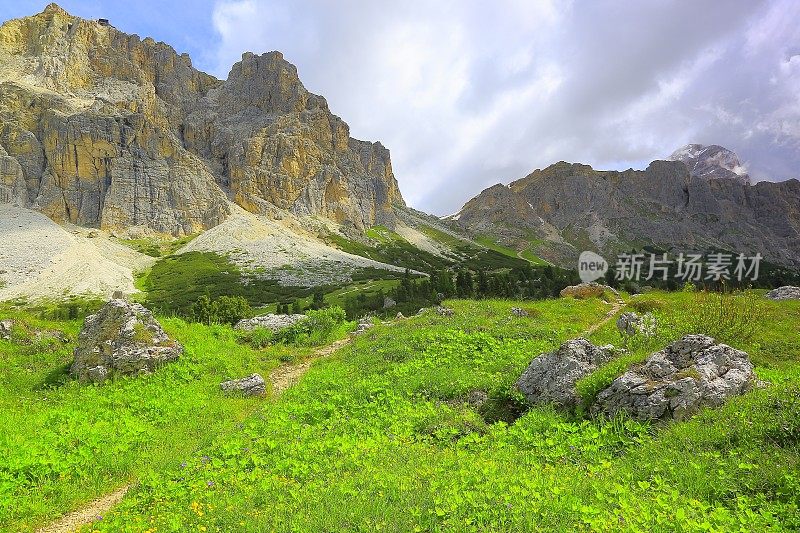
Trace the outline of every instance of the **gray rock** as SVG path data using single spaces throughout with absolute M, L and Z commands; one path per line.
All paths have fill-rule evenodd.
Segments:
M 78 338 L 78 344 L 74 353 L 75 359 L 69 372 L 82 381 L 101 382 L 114 375 L 136 375 L 153 371 L 164 363 L 177 359 L 183 351 L 183 347 L 175 341 L 170 339 L 150 311 L 139 304 L 113 298 L 95 314 L 87 317 Z
M 526 317 L 529 315 L 528 312 L 523 309 L 516 307 L 512 307 L 511 309 L 511 313 L 513 316 L 520 317 Z
M 454 316 L 454 310 L 450 308 L 442 306 L 437 306 L 435 310 L 438 315 L 445 317 L 450 317 Z
M 283 315 L 277 314 L 268 314 L 246 319 L 240 320 L 233 328 L 240 331 L 250 331 L 257 328 L 265 328 L 277 333 L 281 330 L 305 319 L 306 315 L 300 314 Z
M 616 323 L 617 328 L 623 336 L 633 336 L 638 332 L 638 328 L 641 323 L 641 318 L 636 312 L 627 312 L 620 315 L 617 320 Z
M 403 319 L 407 318 L 401 313 L 403 312 L 398 312 L 395 318 L 398 319 Z
M 613 416 L 619 413 L 626 413 L 637 420 L 686 419 L 704 407 L 716 407 L 722 405 L 729 397 L 742 394 L 757 385 L 753 367 L 746 353 L 723 344 L 716 344 L 713 338 L 703 335 L 687 335 L 658 352 L 651 355 L 643 365 L 633 368 L 613 381 L 611 385 L 600 393 L 591 409 L 592 413 Z
M 242 393 L 246 396 L 264 396 L 266 393 L 266 385 L 265 381 L 261 375 L 255 373 L 251 375 L 240 379 L 222 382 L 220 386 L 223 391 L 227 393 L 236 392 Z
M 516 387 L 532 405 L 551 404 L 561 407 L 572 408 L 578 405 L 580 399 L 575 387 L 577 381 L 589 374 L 611 358 L 614 352 L 614 347 L 609 345 L 600 347 L 595 346 L 583 337 L 564 342 L 557 350 L 540 355 L 531 362 L 516 383 Z
M 771 290 L 766 295 L 767 298 L 778 301 L 783 300 L 791 300 L 800 299 L 800 287 L 792 286 L 782 286 L 782 287 Z
M 14 321 L 10 319 L 6 319 L 4 320 L 0 320 L 0 339 L 9 340 L 11 336 L 12 329 L 14 325 Z
M 396 301 L 391 298 L 387 296 L 385 297 L 384 298 L 383 305 L 383 309 L 388 309 L 392 308 L 396 306 Z
M 364 333 L 368 330 L 375 326 L 374 325 L 370 317 L 362 317 L 359 321 L 357 326 L 353 333 L 355 335 L 359 335 Z

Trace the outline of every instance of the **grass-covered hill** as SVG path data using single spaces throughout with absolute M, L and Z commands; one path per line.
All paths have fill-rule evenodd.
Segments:
M 719 296 L 690 292 L 656 293 L 625 299 L 629 309 L 653 313 L 660 323 L 657 336 L 632 342 L 624 359 L 613 361 L 578 384 L 587 401 L 626 366 L 687 331 L 708 333 L 750 354 L 759 377 L 771 384 L 685 422 L 654 425 L 623 420 L 591 419 L 546 408 L 527 409 L 511 385 L 532 358 L 603 320 L 610 306 L 599 300 L 553 299 L 533 302 L 452 300 L 453 318 L 431 313 L 378 325 L 330 357 L 316 362 L 296 386 L 269 400 L 224 397 L 219 390 L 219 381 L 256 371 L 264 373 L 287 360 L 308 357 L 315 348 L 291 342 L 253 350 L 226 326 L 191 325 L 179 319 L 163 319 L 166 329 L 187 347 L 184 357 L 151 375 L 97 386 L 78 385 L 63 374 L 81 320 L 49 320 L 50 312 L 3 308 L 0 317 L 12 317 L 25 326 L 8 341 L 0 340 L 0 523 L 5 531 L 29 530 L 128 482 L 134 485 L 120 504 L 85 531 L 529 531 L 533 530 L 720 531 L 797 530 L 800 526 L 800 330 L 800 302 L 771 302 L 759 294 Z M 611 320 L 589 336 L 594 343 L 621 342 Z M 511 316 L 512 305 L 527 309 L 529 317 Z M 471 402 L 479 391 L 489 397 L 479 408 Z M 343 335 L 340 327 L 325 342 Z

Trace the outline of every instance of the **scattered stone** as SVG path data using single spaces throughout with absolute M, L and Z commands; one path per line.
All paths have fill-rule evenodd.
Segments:
M 597 347 L 582 337 L 564 342 L 557 350 L 540 355 L 533 360 L 516 383 L 516 387 L 526 398 L 529 403 L 534 405 L 551 404 L 561 407 L 574 408 L 580 401 L 575 385 L 578 380 L 588 375 L 613 356 L 614 347 L 610 345 Z
M 771 290 L 766 295 L 767 298 L 778 301 L 785 300 L 795 300 L 800 299 L 800 287 L 792 286 L 782 286 L 782 287 Z
M 624 338 L 634 336 L 637 332 L 642 320 L 638 314 L 634 312 L 625 312 L 619 316 L 616 322 L 617 328 Z
M 560 297 L 572 297 L 578 299 L 584 299 L 602 296 L 607 290 L 613 294 L 618 295 L 617 291 L 609 286 L 600 284 L 596 282 L 590 282 L 588 283 L 579 283 L 581 284 L 566 287 L 560 291 Z
M 255 373 L 247 377 L 239 379 L 222 382 L 220 386 L 223 391 L 227 393 L 236 392 L 242 393 L 246 396 L 264 396 L 266 393 L 266 385 L 265 381 L 261 375 Z
M 307 318 L 302 314 L 292 314 L 288 315 L 278 314 L 268 314 L 246 319 L 240 320 L 233 328 L 240 331 L 251 331 L 257 328 L 265 328 L 270 330 L 274 333 L 293 325 Z
M 437 306 L 436 309 L 436 313 L 441 316 L 446 317 L 450 317 L 454 316 L 454 311 L 453 309 L 442 306 Z
M 511 309 L 511 313 L 513 316 L 520 317 L 525 317 L 529 316 L 528 312 L 525 310 L 521 308 L 516 307 L 512 307 Z
M 11 339 L 11 332 L 14 325 L 14 321 L 9 319 L 4 320 L 0 320 L 0 339 L 7 340 Z
M 87 317 L 78 338 L 78 344 L 74 352 L 75 360 L 69 371 L 81 381 L 102 382 L 114 374 L 127 375 L 135 375 L 151 372 L 164 363 L 177 359 L 183 353 L 183 347 L 178 343 L 170 339 L 148 309 L 137 303 L 131 303 L 118 299 L 112 299 L 95 314 Z
M 362 334 L 373 327 L 375 327 L 370 317 L 362 317 L 359 321 L 357 326 L 353 333 L 354 335 L 358 335 Z
M 592 409 L 592 413 L 610 416 L 623 412 L 638 420 L 676 419 L 681 420 L 688 418 L 705 406 L 714 407 L 720 406 L 730 397 L 742 394 L 755 386 L 756 382 L 752 364 L 747 354 L 724 344 L 716 344 L 713 338 L 703 335 L 687 335 L 662 350 L 652 354 L 643 365 L 633 368 L 613 381 L 610 387 L 600 392 Z
M 391 298 L 387 296 L 384 299 L 383 305 L 383 309 L 388 309 L 392 308 L 396 306 L 396 301 Z
M 403 312 L 398 312 L 395 318 L 398 319 L 403 319 L 407 318 L 401 313 Z

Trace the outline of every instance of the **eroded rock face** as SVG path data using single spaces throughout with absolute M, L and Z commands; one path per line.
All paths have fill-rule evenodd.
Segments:
M 592 408 L 592 413 L 613 416 L 621 412 L 639 420 L 686 419 L 705 406 L 714 407 L 720 406 L 730 397 L 742 394 L 755 385 L 755 377 L 752 364 L 746 353 L 722 344 L 716 344 L 713 338 L 703 335 L 687 335 L 662 350 L 651 355 L 644 364 L 627 372 L 613 381 L 611 386 L 601 392 Z
M 239 392 L 247 396 L 264 396 L 266 393 L 266 383 L 262 376 L 256 373 L 244 378 L 222 382 L 220 386 L 223 391 L 227 393 L 235 392 Z
M 785 286 L 769 291 L 766 295 L 767 298 L 778 301 L 783 300 L 793 300 L 800 299 L 800 287 L 790 286 Z
M 275 314 L 268 314 L 241 320 L 233 327 L 237 330 L 244 331 L 250 331 L 259 327 L 268 329 L 274 332 L 277 332 L 298 322 L 305 319 L 306 315 L 300 314 L 283 315 Z
M 573 408 L 579 404 L 580 399 L 575 387 L 577 381 L 591 373 L 613 356 L 614 347 L 609 345 L 598 347 L 581 337 L 563 343 L 557 350 L 540 355 L 531 362 L 516 383 L 516 387 L 526 398 L 531 405 L 553 404 L 559 407 Z
M 380 144 L 351 139 L 348 126 L 330 111 L 324 98 L 308 92 L 300 81 L 295 68 L 276 51 L 262 55 L 245 54 L 224 82 L 195 69 L 187 55 L 179 55 L 166 44 L 126 34 L 110 26 L 72 16 L 54 4 L 38 15 L 6 22 L 0 29 L 0 201 L 37 209 L 55 220 L 113 230 L 135 227 L 177 235 L 193 233 L 215 226 L 229 216 L 228 197 L 252 213 L 270 214 L 283 209 L 299 215 L 319 215 L 360 229 L 374 224 L 394 224 L 392 205 L 404 205 L 391 168 L 389 151 Z
M 177 359 L 183 353 L 183 347 L 175 341 L 170 339 L 153 316 L 151 312 L 138 303 L 131 303 L 118 299 L 113 299 L 104 305 L 97 313 L 86 318 L 78 339 L 78 344 L 74 352 L 75 360 L 69 372 L 81 381 L 102 382 L 114 375 L 136 375 L 153 371 L 164 363 Z

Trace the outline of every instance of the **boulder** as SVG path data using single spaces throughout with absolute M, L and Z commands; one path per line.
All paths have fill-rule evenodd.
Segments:
M 526 317 L 529 315 L 528 312 L 523 309 L 516 307 L 512 307 L 511 310 L 511 314 L 516 317 Z
M 226 393 L 239 392 L 247 396 L 264 396 L 266 393 L 266 385 L 265 381 L 261 375 L 255 373 L 251 375 L 240 379 L 225 381 L 220 384 L 221 389 Z
M 714 407 L 720 406 L 730 397 L 742 394 L 752 388 L 756 383 L 753 366 L 746 353 L 723 344 L 716 344 L 713 338 L 703 335 L 687 335 L 662 350 L 652 354 L 645 363 L 631 369 L 613 381 L 608 388 L 600 392 L 591 410 L 593 414 L 615 415 L 619 413 L 626 413 L 637 420 L 686 419 L 705 406 Z
M 642 319 L 636 312 L 625 312 L 619 316 L 616 322 L 617 330 L 625 337 L 630 337 L 635 335 L 639 330 L 642 320 Z
M 277 333 L 281 330 L 305 319 L 307 317 L 302 314 L 292 314 L 288 315 L 276 314 L 268 314 L 246 319 L 240 320 L 233 328 L 241 331 L 251 331 L 257 328 L 265 328 Z
M 783 300 L 795 300 L 800 299 L 800 287 L 792 286 L 782 286 L 782 287 L 771 290 L 766 295 L 767 298 L 778 301 Z
M 403 312 L 398 312 L 395 318 L 398 319 L 403 319 L 407 318 L 401 313 Z
M 617 291 L 610 287 L 594 282 L 590 282 L 588 283 L 579 283 L 581 284 L 566 287 L 560 291 L 560 297 L 572 297 L 578 299 L 585 299 L 593 297 L 601 297 L 607 290 L 613 294 L 618 294 Z
M 388 297 L 384 297 L 383 305 L 383 309 L 389 309 L 396 306 L 396 301 L 391 298 L 387 296 Z
M 81 381 L 102 382 L 114 375 L 134 375 L 151 372 L 164 363 L 177 359 L 183 353 L 183 347 L 175 341 L 170 339 L 148 309 L 137 303 L 131 303 L 118 299 L 113 299 L 108 302 L 95 314 L 87 317 L 78 338 L 78 344 L 74 352 L 75 359 L 69 372 Z
M 14 321 L 9 319 L 0 321 L 0 339 L 5 340 L 9 340 L 11 337 L 11 332 L 14 325 Z
M 580 399 L 575 386 L 576 382 L 592 372 L 613 357 L 614 347 L 610 345 L 598 347 L 583 338 L 577 338 L 563 343 L 557 350 L 540 355 L 531 362 L 516 383 L 516 387 L 525 397 L 529 403 L 534 405 L 553 404 L 560 407 L 573 408 L 579 404 Z

